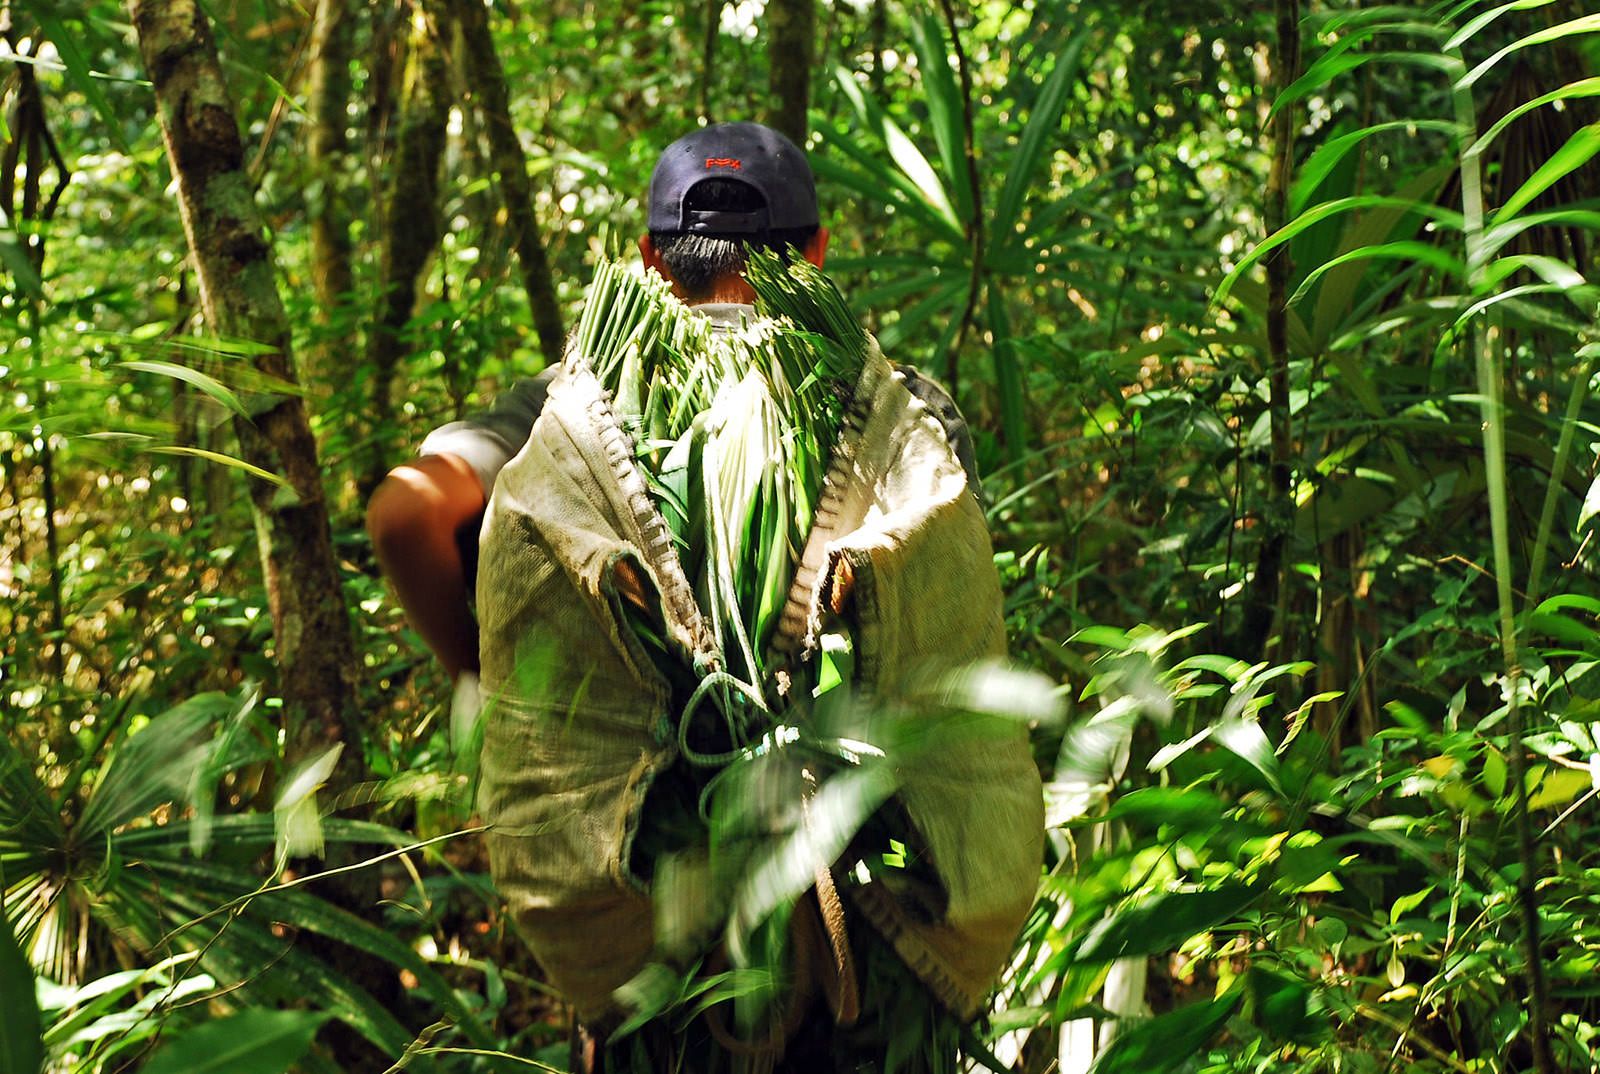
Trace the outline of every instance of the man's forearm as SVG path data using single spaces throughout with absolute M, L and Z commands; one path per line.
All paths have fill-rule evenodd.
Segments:
M 470 609 L 467 576 L 456 534 L 464 527 L 477 527 L 486 501 L 478 478 L 463 460 L 447 455 L 425 456 L 395 469 L 374 493 L 368 508 L 368 528 L 381 569 L 390 581 L 411 625 L 453 678 L 463 671 L 478 670 L 478 629 Z
M 424 539 L 408 548 L 386 550 L 383 543 L 377 545 L 377 556 L 384 573 L 390 579 L 410 624 L 454 679 L 463 670 L 478 671 L 478 628 L 469 608 L 469 597 L 459 552 L 453 541 L 434 542 Z M 431 570 L 415 570 L 413 556 L 431 564 Z

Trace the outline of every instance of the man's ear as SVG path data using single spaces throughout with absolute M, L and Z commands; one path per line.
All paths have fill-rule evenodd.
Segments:
M 644 265 L 666 279 L 670 281 L 671 277 L 650 235 L 648 233 L 639 237 L 638 244 Z
M 804 258 L 818 268 L 823 267 L 830 232 L 824 227 L 819 227 L 807 244 L 802 252 Z

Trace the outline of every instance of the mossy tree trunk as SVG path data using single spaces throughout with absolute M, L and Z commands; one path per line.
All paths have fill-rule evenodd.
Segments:
M 407 345 L 402 333 L 415 308 L 420 278 L 440 240 L 439 175 L 446 143 L 450 106 L 449 75 L 442 31 L 431 10 L 416 25 L 407 52 L 409 65 L 400 121 L 401 125 L 382 210 L 379 301 L 369 340 L 368 364 L 374 378 L 372 396 L 374 425 L 373 448 L 363 480 L 363 493 L 371 493 L 391 462 L 386 447 L 394 416 L 393 384 Z
M 564 348 L 564 327 L 551 271 L 534 208 L 534 198 L 525 155 L 512 122 L 506 78 L 491 36 L 486 7 L 478 0 L 435 0 L 436 6 L 449 12 L 461 35 L 462 76 L 467 92 L 481 119 L 490 149 L 491 163 L 506 212 L 506 224 L 512 248 L 516 251 L 542 352 L 548 364 L 560 361 Z
M 180 211 L 198 282 L 204 319 L 212 333 L 262 346 L 252 363 L 271 378 L 294 382 L 289 324 L 277 290 L 271 249 L 256 210 L 235 115 L 207 20 L 195 0 L 129 0 L 144 66 L 153 83 L 164 140 L 177 185 Z M 259 395 L 234 424 L 242 460 L 284 479 L 284 486 L 251 478 L 250 494 L 272 624 L 291 755 L 304 755 L 340 741 L 348 744 L 335 780 L 346 784 L 358 775 L 362 761 L 353 687 L 354 647 L 332 543 L 315 444 L 300 396 Z
M 318 342 L 311 352 L 307 379 L 327 383 L 342 354 L 348 354 L 351 318 L 341 313 L 349 303 L 354 284 L 350 202 L 345 188 L 349 152 L 348 113 L 351 91 L 350 65 L 356 16 L 351 0 L 317 0 L 311 29 L 310 112 L 312 122 L 306 139 L 310 229 L 312 252 L 311 276 L 316 303 Z
M 1292 492 L 1292 440 L 1290 406 L 1290 356 L 1288 340 L 1288 287 L 1292 271 L 1288 243 L 1274 249 L 1265 259 L 1268 294 L 1266 318 L 1269 432 L 1270 436 L 1269 501 L 1264 516 L 1265 524 L 1244 620 L 1242 643 L 1263 659 L 1287 655 L 1287 574 L 1284 563 L 1294 512 Z M 1287 223 L 1289 193 L 1293 175 L 1293 151 L 1296 109 L 1287 105 L 1274 116 L 1270 129 L 1272 160 L 1263 205 L 1266 234 L 1273 234 Z M 1271 92 L 1279 95 L 1299 77 L 1299 0 L 1274 0 L 1276 39 L 1271 51 Z

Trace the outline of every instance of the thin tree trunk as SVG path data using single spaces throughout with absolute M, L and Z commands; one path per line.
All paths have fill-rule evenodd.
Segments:
M 870 37 L 872 64 L 869 79 L 869 83 L 874 99 L 881 99 L 884 92 L 884 57 L 888 28 L 888 17 L 887 0 L 874 0 L 871 10 L 870 21 Z
M 814 61 L 816 36 L 815 0 L 770 0 L 766 10 L 770 69 L 770 101 L 767 123 L 803 148 L 808 132 L 808 113 L 811 70 Z
M 705 24 L 702 47 L 702 64 L 698 112 L 699 117 L 709 122 L 712 115 L 710 101 L 715 69 L 716 46 L 719 37 L 723 0 L 706 0 Z
M 23 254 L 36 278 L 43 278 L 47 226 L 71 175 L 49 129 L 42 98 L 32 65 L 18 64 L 15 108 L 11 117 L 11 139 L 0 156 L 0 211 L 12 219 L 24 222 L 32 233 L 23 240 Z M 45 385 L 34 402 L 42 428 L 37 455 L 44 517 L 47 569 L 46 579 L 50 642 L 44 667 L 47 677 L 61 687 L 66 677 L 67 624 L 63 590 L 60 535 L 57 523 L 57 484 L 48 418 L 49 388 Z M 62 704 L 52 704 L 45 713 L 46 737 L 55 756 L 69 760 L 76 756 L 76 744 L 71 728 L 72 713 Z M 24 290 L 18 311 L 18 325 L 32 341 L 32 353 L 38 356 L 41 333 L 40 300 Z M 27 49 L 21 49 L 7 8 L 3 36 L 13 51 L 21 55 L 37 55 L 41 42 L 36 38 Z M 47 199 L 43 193 L 44 173 L 53 166 L 57 172 L 55 188 Z M 18 164 L 26 166 L 20 198 L 15 183 Z
M 396 157 L 391 167 L 383 214 L 385 223 L 380 272 L 380 298 L 369 341 L 368 360 L 375 380 L 372 399 L 375 433 L 362 488 L 364 497 L 378 484 L 388 466 L 387 442 L 393 421 L 393 384 L 405 350 L 404 329 L 415 308 L 419 278 L 440 240 L 439 173 L 446 142 L 450 103 L 448 68 L 440 27 L 430 16 L 413 36 L 410 48 L 412 68 L 402 114 Z
M 177 185 L 179 206 L 200 289 L 201 307 L 209 329 L 223 336 L 246 339 L 271 349 L 253 359 L 257 369 L 275 378 L 294 381 L 289 325 L 276 286 L 271 248 L 263 233 L 244 165 L 243 145 L 208 23 L 195 0 L 129 0 L 144 66 L 153 82 L 164 140 Z M 334 781 L 348 785 L 361 770 L 361 751 L 351 673 L 356 659 L 332 542 L 315 445 L 299 395 L 259 397 L 249 417 L 234 420 L 242 460 L 283 477 L 285 487 L 252 479 L 250 493 L 273 628 L 290 754 L 301 756 L 341 741 L 348 744 Z
M 558 363 L 564 351 L 564 328 L 553 279 L 537 219 L 524 153 L 511 119 L 507 83 L 491 37 L 485 6 L 478 0 L 439 0 L 453 15 L 462 36 L 465 85 L 482 119 L 507 216 L 508 232 L 522 269 L 522 281 L 530 303 L 534 324 L 546 363 Z
M 349 352 L 348 340 L 336 340 L 342 325 L 350 325 L 353 319 L 340 316 L 340 309 L 348 303 L 354 286 L 350 229 L 351 212 L 344 184 L 349 146 L 347 132 L 351 88 L 350 71 L 354 21 L 350 0 L 317 0 L 311 42 L 310 99 L 311 126 L 307 140 L 307 160 L 313 188 L 309 207 L 312 254 L 311 275 L 316 304 L 318 343 L 309 354 L 307 379 L 327 383 L 340 355 Z
M 1271 649 L 1271 638 L 1285 629 L 1287 598 L 1283 565 L 1289 530 L 1292 525 L 1289 347 L 1287 339 L 1287 297 L 1291 269 L 1288 244 L 1281 245 L 1268 255 L 1265 262 L 1268 289 L 1267 322 L 1270 451 L 1269 498 L 1242 641 L 1264 657 Z M 1289 186 L 1292 180 L 1295 109 L 1284 106 L 1274 117 L 1271 129 L 1273 155 L 1265 196 L 1264 215 L 1267 234 L 1274 233 L 1286 224 Z M 1276 43 L 1272 51 L 1272 85 L 1280 95 L 1299 75 L 1299 0 L 1275 0 Z

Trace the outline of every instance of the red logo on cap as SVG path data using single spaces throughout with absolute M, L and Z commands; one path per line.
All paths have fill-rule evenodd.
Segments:
M 709 169 L 719 167 L 740 170 L 742 166 L 741 160 L 737 158 L 721 157 L 706 158 L 705 167 Z

